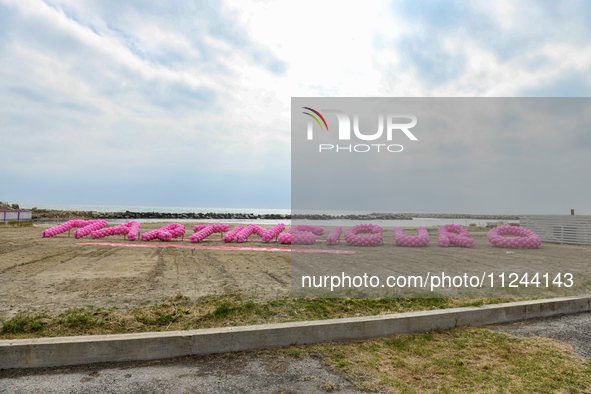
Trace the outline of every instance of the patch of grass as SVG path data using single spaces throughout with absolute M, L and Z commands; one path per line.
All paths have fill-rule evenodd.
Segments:
M 454 329 L 425 334 L 400 335 L 355 342 L 321 344 L 307 347 L 309 353 L 324 358 L 326 364 L 343 373 L 362 390 L 392 393 L 446 393 L 467 392 L 471 393 L 492 392 L 529 393 L 578 393 L 591 389 L 591 363 L 571 356 L 572 350 L 569 346 L 548 339 L 538 338 L 514 339 L 504 334 L 493 332 L 484 328 L 461 327 Z M 299 347 L 290 347 L 294 352 Z
M 223 318 L 227 317 L 230 313 L 232 313 L 234 309 L 229 303 L 225 302 L 223 302 L 213 311 L 213 315 L 217 318 Z
M 182 330 L 298 321 L 330 319 L 450 308 L 462 306 L 476 306 L 504 302 L 516 301 L 513 299 L 488 299 L 406 298 L 295 298 L 285 297 L 259 302 L 243 299 L 241 294 L 237 293 L 204 296 L 192 301 L 180 292 L 174 296 L 164 297 L 159 305 L 143 306 L 121 314 L 114 308 L 105 309 L 89 305 L 83 308 L 71 309 L 57 315 L 18 315 L 1 323 L 0 338 L 9 339 L 36 337 L 104 334 L 172 330 Z
M 60 324 L 70 328 L 79 328 L 88 329 L 97 325 L 104 314 L 102 309 L 96 309 L 91 305 L 86 308 L 68 309 L 67 311 L 59 315 L 57 319 Z
M 23 315 L 18 315 L 11 319 L 3 323 L 1 328 L 0 333 L 5 334 L 9 334 L 16 335 L 26 333 L 32 333 L 42 331 L 46 325 L 47 316 L 39 314 L 35 315 L 21 314 Z

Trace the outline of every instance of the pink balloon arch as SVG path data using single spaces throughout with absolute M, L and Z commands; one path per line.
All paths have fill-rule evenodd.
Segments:
M 264 242 L 269 242 L 274 238 L 278 237 L 285 229 L 285 225 L 282 223 L 280 223 L 268 230 L 263 230 L 262 234 L 261 236 Z
M 140 238 L 142 242 L 143 241 L 149 241 L 153 240 L 157 238 L 162 241 L 170 241 L 175 238 L 183 236 L 186 230 L 184 226 L 179 224 L 173 223 L 156 230 L 141 234 Z
M 234 241 L 238 243 L 242 243 L 246 241 L 251 235 L 255 234 L 261 237 L 263 242 L 270 242 L 274 238 L 278 237 L 281 232 L 285 230 L 285 226 L 282 222 L 270 229 L 265 229 L 255 224 L 252 224 L 246 227 L 240 225 L 236 227 L 225 235 L 222 240 L 227 243 Z
M 451 224 L 446 225 L 442 226 L 438 229 L 438 237 L 439 245 L 443 247 L 447 247 L 451 245 L 460 246 L 470 248 L 474 247 L 474 239 L 471 239 L 468 231 L 463 227 L 459 225 Z
M 534 232 L 526 228 L 510 226 L 502 226 L 491 229 L 488 234 L 488 240 L 495 246 L 506 248 L 513 248 L 532 249 L 540 247 L 542 243 L 541 238 Z M 514 236 L 517 238 L 507 238 L 503 236 L 506 235 Z
M 53 237 L 57 235 L 68 231 L 74 228 L 79 228 L 83 227 L 87 225 L 87 221 L 83 220 L 71 220 L 64 223 L 42 231 L 42 237 Z
M 103 220 L 91 220 L 87 221 L 83 220 L 71 220 L 59 225 L 42 231 L 42 237 L 52 237 L 70 230 L 73 228 L 79 228 L 73 234 L 76 239 L 79 239 L 90 234 L 93 231 L 99 230 L 107 226 L 107 222 Z
M 225 243 L 229 243 L 235 240 L 238 233 L 242 231 L 244 228 L 244 226 L 240 225 L 237 226 L 226 234 L 225 235 L 222 239 Z
M 190 238 L 190 242 L 195 243 L 202 242 L 206 238 L 211 235 L 215 233 L 225 233 L 229 231 L 229 225 L 215 224 L 217 225 L 198 225 L 193 227 L 195 232 Z
M 417 236 L 408 236 L 404 235 L 404 231 L 402 227 L 398 227 L 394 229 L 394 238 L 397 245 L 411 247 L 423 247 L 428 245 L 429 241 L 429 235 L 426 228 L 422 226 L 417 228 Z
M 89 234 L 92 239 L 98 239 L 109 236 L 118 235 L 127 235 L 128 240 L 132 241 L 136 240 L 139 234 L 140 225 L 137 221 L 133 221 L 120 225 L 108 228 L 104 228 L 99 230 L 93 231 Z
M 246 241 L 252 234 L 256 234 L 260 236 L 262 233 L 263 229 L 258 226 L 255 224 L 251 224 L 239 232 L 237 234 L 234 240 L 238 243 L 242 243 Z

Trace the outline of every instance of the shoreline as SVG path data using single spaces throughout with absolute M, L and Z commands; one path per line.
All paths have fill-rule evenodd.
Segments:
M 61 210 L 33 209 L 33 219 L 37 221 L 47 221 L 81 219 L 117 219 L 121 220 L 148 219 L 153 219 L 218 220 L 413 220 L 413 218 L 445 219 L 518 220 L 518 215 L 463 214 L 433 213 L 381 213 L 361 214 L 337 215 L 315 214 L 265 214 L 243 213 L 218 213 L 214 212 L 204 213 L 187 212 L 183 213 L 157 212 L 129 212 L 67 211 Z

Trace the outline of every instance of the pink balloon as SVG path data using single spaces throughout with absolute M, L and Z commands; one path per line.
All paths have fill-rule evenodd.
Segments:
M 190 238 L 190 242 L 197 243 L 202 241 L 209 236 L 214 233 L 224 233 L 229 231 L 229 225 L 218 224 L 220 225 L 198 225 L 194 227 L 195 232 Z
M 446 225 L 442 226 L 438 229 L 438 237 L 439 245 L 443 247 L 447 247 L 451 244 L 452 245 L 461 246 L 470 248 L 474 246 L 474 240 L 470 238 L 469 232 L 463 227 L 459 225 L 451 224 Z
M 172 223 L 165 226 L 159 229 L 145 233 L 141 234 L 140 239 L 143 241 L 150 241 L 157 238 L 163 241 L 170 241 L 174 238 L 182 237 L 186 231 L 184 226 L 176 223 Z
M 383 229 L 377 225 L 367 224 L 361 224 L 350 228 L 346 231 L 344 237 L 347 242 L 354 245 L 361 246 L 374 246 L 380 243 L 382 243 L 383 239 L 382 232 L 383 234 Z M 372 234 L 369 236 L 359 236 L 359 234 Z
M 541 238 L 534 232 L 528 229 L 514 226 L 499 226 L 501 227 L 494 228 L 490 230 L 487 236 L 489 241 L 496 246 L 506 248 L 516 248 L 531 249 L 540 247 L 542 242 Z M 502 235 L 513 235 L 518 236 L 515 238 L 506 238 Z
M 342 233 L 342 227 L 335 227 L 328 236 L 326 242 L 327 240 L 327 245 L 335 245 L 340 237 Z
M 421 226 L 417 228 L 418 236 L 405 236 L 404 231 L 402 227 L 398 227 L 394 229 L 394 238 L 397 245 L 415 247 L 421 247 L 426 246 L 429 242 L 429 235 L 426 228 Z

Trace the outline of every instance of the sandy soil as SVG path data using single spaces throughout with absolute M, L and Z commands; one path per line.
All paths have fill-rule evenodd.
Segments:
M 179 292 L 194 299 L 202 295 L 218 294 L 228 291 L 239 291 L 254 299 L 268 299 L 289 294 L 290 280 L 290 252 L 278 252 L 230 251 L 175 248 L 143 248 L 79 245 L 80 242 L 143 243 L 124 240 L 122 236 L 114 236 L 97 240 L 68 238 L 67 234 L 50 238 L 41 238 L 41 231 L 50 226 L 36 226 L 25 228 L 0 228 L 0 316 L 8 317 L 20 312 L 36 310 L 60 311 L 70 308 L 88 305 L 105 306 L 116 306 L 123 309 L 160 302 L 164 296 L 175 296 Z M 162 224 L 142 224 L 141 232 L 161 228 Z M 262 242 L 249 242 L 241 245 L 251 247 L 270 247 Z M 202 245 L 225 245 L 219 241 L 211 241 Z M 185 224 L 188 235 L 193 234 L 192 225 Z M 179 245 L 191 245 L 185 236 L 185 242 L 170 242 Z M 157 244 L 161 241 L 153 241 L 145 244 Z M 209 238 L 220 238 L 218 233 Z
M 425 247 L 407 247 L 395 245 L 392 228 L 384 228 L 384 244 L 374 247 L 353 246 L 345 243 L 337 244 L 333 248 L 355 251 L 354 255 L 292 253 L 292 295 L 329 297 L 333 296 L 414 297 L 458 297 L 543 298 L 587 294 L 591 293 L 591 246 L 577 245 L 562 245 L 544 242 L 539 249 L 507 249 L 493 246 L 487 239 L 488 230 L 469 231 L 476 245 L 472 248 L 451 246 L 446 248 L 438 246 L 437 231 L 430 231 L 430 243 Z M 389 276 L 419 276 L 423 278 L 441 276 L 443 272 L 450 277 L 467 275 L 485 279 L 483 287 L 473 288 L 469 286 L 436 288 L 431 292 L 428 284 L 425 289 L 413 286 L 404 288 L 383 286 Z M 347 288 L 328 293 L 325 288 L 311 289 L 301 287 L 301 276 L 342 276 L 342 272 L 351 277 L 364 274 L 377 276 L 381 280 L 378 287 Z M 542 283 L 546 280 L 540 277 L 549 272 L 549 288 L 544 285 L 526 287 L 518 283 L 526 272 L 530 281 L 537 272 Z M 552 286 L 552 281 L 558 273 L 573 273 L 573 286 L 569 288 Z M 317 243 L 310 248 L 327 248 L 325 243 Z M 416 230 L 406 229 L 405 235 L 416 235 Z M 517 274 L 518 280 L 511 282 L 509 274 Z M 493 274 L 493 288 L 489 286 L 489 274 Z M 499 277 L 503 272 L 505 276 L 504 288 Z M 510 289 L 509 283 L 518 286 Z M 331 229 L 325 228 L 325 235 Z
M 431 233 L 431 243 L 426 248 L 408 248 L 395 246 L 391 229 L 385 229 L 384 245 L 370 248 L 357 247 L 346 244 L 329 247 L 322 241 L 310 248 L 336 248 L 356 251 L 355 255 L 331 255 L 311 253 L 293 253 L 285 252 L 273 252 L 171 248 L 140 248 L 91 245 L 78 245 L 82 242 L 141 243 L 128 241 L 121 236 L 114 236 L 95 241 L 90 239 L 77 240 L 66 235 L 42 239 L 41 232 L 48 225 L 23 228 L 0 228 L 0 316 L 5 318 L 24 311 L 41 311 L 58 312 L 70 308 L 92 305 L 109 307 L 116 306 L 124 310 L 160 302 L 163 298 L 181 293 L 194 299 L 200 296 L 233 291 L 237 291 L 254 300 L 269 299 L 291 294 L 291 275 L 312 274 L 323 271 L 325 267 L 338 266 L 339 270 L 362 271 L 370 273 L 393 272 L 400 274 L 435 272 L 453 265 L 454 269 L 469 272 L 497 271 L 524 272 L 550 269 L 554 271 L 568 269 L 577 273 L 576 278 L 591 277 L 591 246 L 544 244 L 537 250 L 515 250 L 513 254 L 506 254 L 507 250 L 492 246 L 486 239 L 486 231 L 472 233 L 477 245 L 472 249 L 454 247 L 442 248 L 436 244 L 436 235 Z M 213 246 L 286 247 L 275 243 L 265 244 L 255 235 L 249 242 L 239 245 L 210 240 L 198 245 Z M 187 231 L 185 241 L 170 242 L 177 245 L 192 245 L 186 240 L 192 232 L 193 224 L 185 224 Z M 142 224 L 141 232 L 159 228 L 163 224 Z M 530 297 L 545 295 L 526 292 L 513 296 Z M 568 295 L 562 290 L 552 295 Z M 145 244 L 163 244 L 159 240 Z M 324 239 L 331 228 L 326 226 Z M 209 238 L 220 239 L 219 233 Z M 591 287 L 591 281 L 587 280 L 585 286 Z

